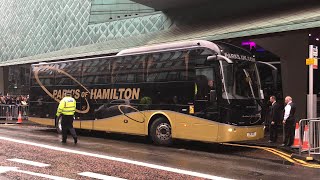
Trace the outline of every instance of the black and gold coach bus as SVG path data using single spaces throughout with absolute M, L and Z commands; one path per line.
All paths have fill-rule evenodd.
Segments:
M 210 142 L 224 142 L 262 139 L 264 132 L 261 119 L 261 101 L 263 97 L 255 59 L 250 53 L 245 50 L 226 43 L 215 43 L 203 40 L 178 42 L 135 48 L 121 51 L 116 56 L 85 58 L 48 63 L 32 64 L 30 99 L 30 120 L 37 123 L 61 128 L 61 120 L 54 117 L 58 103 L 63 97 L 65 92 L 71 92 L 77 101 L 77 107 L 74 124 L 75 128 L 81 129 L 149 136 L 157 144 L 167 145 L 171 143 L 173 139 L 180 139 Z

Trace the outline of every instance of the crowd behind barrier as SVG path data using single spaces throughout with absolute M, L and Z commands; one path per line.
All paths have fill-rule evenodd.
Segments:
M 26 120 L 28 117 L 29 106 L 28 108 L 29 101 L 29 97 L 27 96 L 11 96 L 7 95 L 7 96 L 0 95 L 0 119 L 3 120 L 17 120 L 20 113 L 21 115 L 21 117 Z

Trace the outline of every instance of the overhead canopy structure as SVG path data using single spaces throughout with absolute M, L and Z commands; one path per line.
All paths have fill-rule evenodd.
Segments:
M 39 55 L 12 60 L 0 64 L 0 66 L 5 66 L 17 64 L 34 63 L 44 61 L 48 61 L 86 56 L 100 55 L 105 54 L 116 53 L 124 49 L 140 46 L 168 42 L 199 39 L 212 41 L 217 40 L 245 37 L 256 35 L 261 35 L 275 33 L 298 30 L 320 27 L 320 7 L 315 7 L 311 8 L 307 8 L 277 13 L 267 16 L 255 16 L 211 23 L 205 23 L 203 22 L 191 25 L 173 25 L 167 30 L 147 34 L 138 36 L 113 40 L 75 48 L 62 50 Z
M 298 2 L 301 2 L 301 0 L 267 0 L 269 1 L 263 0 L 226 0 L 222 1 L 218 0 L 130 0 L 136 2 L 143 5 L 148 6 L 157 10 L 165 10 L 183 8 L 190 6 L 198 6 L 196 7 L 206 4 L 212 4 L 216 5 L 211 7 L 214 9 L 217 7 L 227 6 L 230 8 L 231 6 L 243 9 L 243 8 L 248 7 L 263 8 L 282 5 L 282 6 Z

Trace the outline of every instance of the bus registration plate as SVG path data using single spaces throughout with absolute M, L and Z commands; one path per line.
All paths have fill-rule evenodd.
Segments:
M 247 135 L 247 137 L 256 137 L 256 132 L 248 132 Z

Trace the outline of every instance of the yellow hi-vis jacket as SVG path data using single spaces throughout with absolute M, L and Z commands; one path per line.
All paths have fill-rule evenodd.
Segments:
M 74 98 L 70 97 L 65 97 L 60 101 L 57 111 L 56 116 L 60 116 L 61 114 L 64 115 L 74 115 L 76 108 L 76 100 Z

